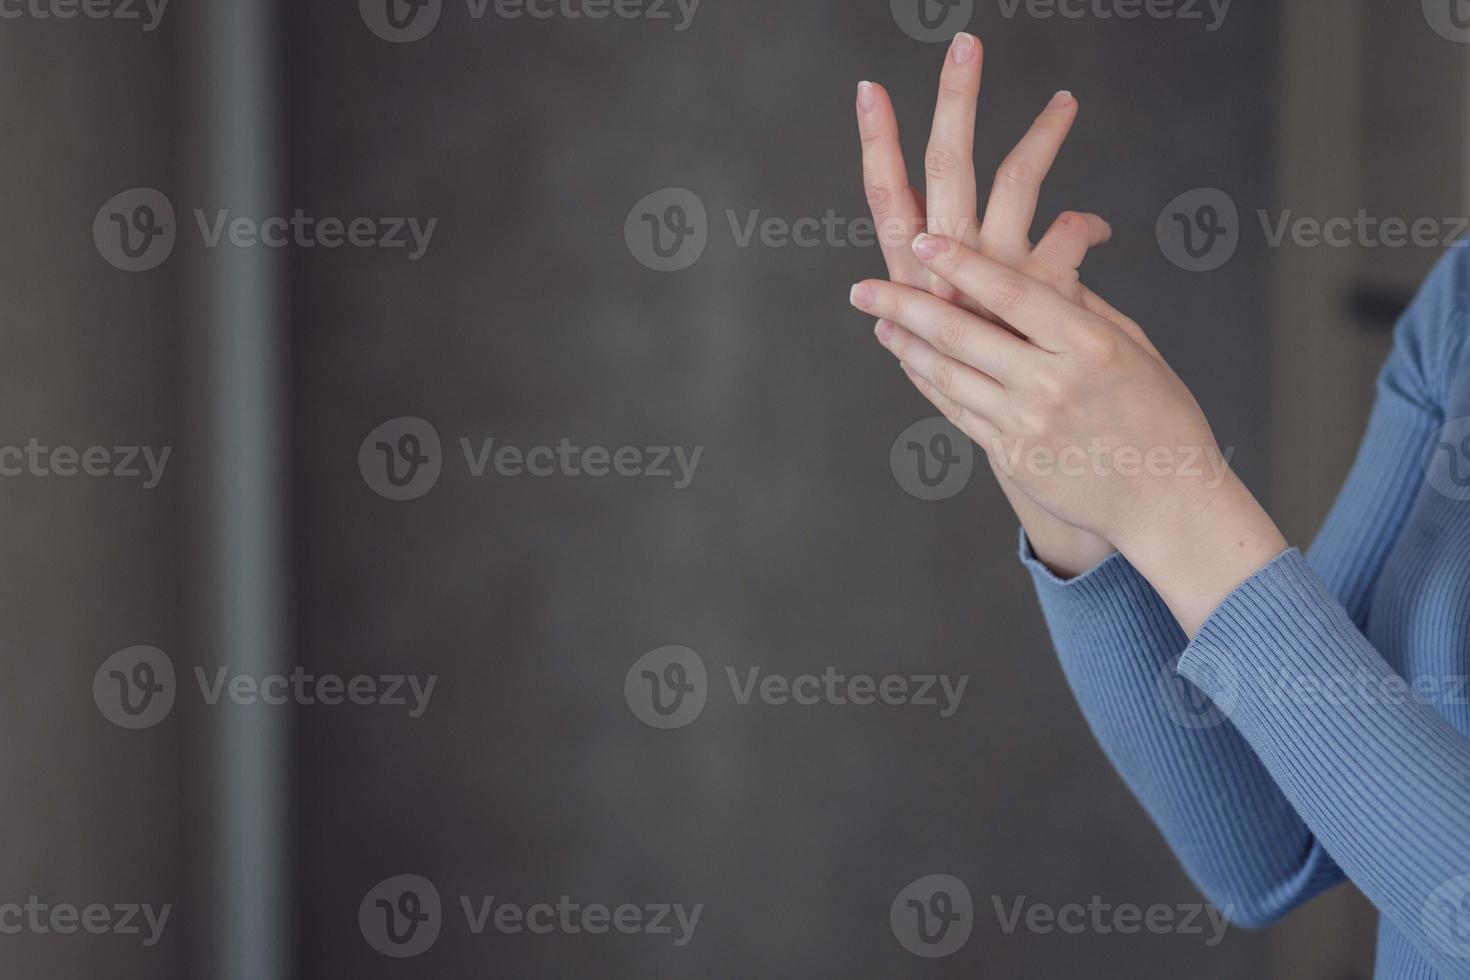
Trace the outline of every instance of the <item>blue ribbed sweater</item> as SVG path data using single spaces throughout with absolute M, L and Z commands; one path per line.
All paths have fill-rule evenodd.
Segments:
M 1272 922 L 1344 878 L 1351 879 L 1379 910 L 1377 980 L 1470 977 L 1470 578 L 1470 248 L 1456 247 L 1440 262 L 1397 327 L 1366 434 L 1348 480 L 1306 558 L 1291 548 L 1232 591 L 1189 642 L 1152 586 L 1119 554 L 1075 579 L 1060 580 L 1037 561 L 1023 538 L 1022 549 L 1066 676 L 1097 740 L 1203 893 L 1237 924 L 1254 927 Z

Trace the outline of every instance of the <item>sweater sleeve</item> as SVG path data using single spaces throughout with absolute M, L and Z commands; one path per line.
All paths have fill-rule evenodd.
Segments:
M 1446 976 L 1470 977 L 1470 942 L 1460 921 L 1470 897 L 1470 743 L 1443 718 L 1373 648 L 1299 552 L 1291 549 L 1236 589 L 1211 616 L 1180 658 L 1179 669 L 1225 712 L 1306 823 L 1356 885 Z
M 1308 559 L 1290 549 L 1238 587 L 1212 614 L 1178 661 L 1179 674 L 1196 684 L 1224 712 L 1316 838 L 1374 905 L 1447 977 L 1470 977 L 1470 742 L 1429 703 L 1464 676 L 1404 679 L 1365 638 L 1377 570 L 1395 545 L 1424 549 L 1427 541 L 1398 541 L 1411 506 L 1442 507 L 1446 501 L 1425 488 L 1426 453 L 1442 423 L 1450 376 L 1459 365 L 1465 324 L 1464 249 L 1458 249 L 1437 270 L 1397 329 L 1394 350 L 1380 377 L 1378 402 L 1349 481 Z M 1443 608 L 1425 594 L 1424 609 Z M 1426 620 L 1428 630 L 1449 628 Z
M 1061 581 L 1033 557 L 1023 538 L 1022 557 L 1033 577 L 1063 670 L 1095 737 L 1201 890 L 1235 922 L 1249 926 L 1268 924 L 1344 877 L 1315 830 L 1298 812 L 1296 796 L 1284 793 L 1252 730 L 1227 720 L 1222 708 L 1175 674 L 1187 640 L 1153 587 L 1119 554 L 1077 579 Z M 1370 600 L 1387 553 L 1401 530 L 1418 487 L 1420 447 L 1438 424 L 1445 377 L 1457 342 L 1448 326 L 1457 320 L 1466 290 L 1463 260 L 1452 253 L 1432 275 L 1396 331 L 1394 350 L 1379 379 L 1379 395 L 1354 467 L 1310 553 L 1309 564 L 1318 570 L 1317 586 L 1357 630 L 1365 629 Z M 1193 664 L 1229 661 L 1198 652 L 1215 649 L 1206 641 L 1192 647 L 1183 677 L 1201 683 L 1208 676 Z M 1311 571 L 1297 555 L 1298 570 Z
M 1187 640 L 1155 589 L 1118 553 L 1077 579 L 1060 580 L 1035 558 L 1022 535 L 1022 558 L 1031 573 L 1062 669 L 1093 734 L 1122 779 L 1154 821 L 1196 886 L 1231 920 L 1245 926 L 1264 926 L 1343 878 L 1242 735 L 1174 669 Z

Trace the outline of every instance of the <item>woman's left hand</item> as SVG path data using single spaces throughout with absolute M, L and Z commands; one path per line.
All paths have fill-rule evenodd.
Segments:
M 951 421 L 977 442 L 1029 497 L 1058 518 L 1107 539 L 1159 587 L 1158 577 L 1201 578 L 1198 562 L 1215 562 L 1225 576 L 1210 576 L 1203 595 L 1164 596 L 1187 629 L 1197 625 L 1228 591 L 1286 546 L 1278 530 L 1229 467 L 1197 402 L 1133 322 L 1090 293 L 1066 295 L 1041 268 L 1005 265 L 950 239 L 924 235 L 914 240 L 913 251 L 926 268 L 993 315 L 990 320 L 914 287 L 878 280 L 859 282 L 851 292 L 853 306 L 880 319 L 879 339 L 910 372 L 941 395 Z

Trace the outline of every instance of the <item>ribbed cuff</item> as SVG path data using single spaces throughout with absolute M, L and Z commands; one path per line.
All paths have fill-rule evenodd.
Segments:
M 1111 592 L 1125 579 L 1138 574 L 1121 554 L 1115 551 L 1110 556 L 1080 575 L 1069 578 L 1059 576 L 1037 557 L 1024 528 L 1019 531 L 1018 557 L 1034 578 L 1039 589 L 1077 592 L 1081 597 L 1094 598 L 1098 595 Z
M 1064 664 L 1073 661 L 1089 661 L 1078 665 L 1080 673 L 1090 674 L 1117 655 L 1127 661 L 1154 663 L 1161 656 L 1166 660 L 1184 647 L 1185 637 L 1153 587 L 1122 554 L 1116 552 L 1086 572 L 1069 580 L 1059 577 L 1037 558 L 1023 530 L 1020 536 L 1020 559 L 1031 575 L 1044 614 Z
M 1299 684 L 1322 675 L 1330 675 L 1354 661 L 1356 649 L 1365 642 L 1361 634 L 1298 549 L 1289 548 L 1234 589 L 1209 616 L 1181 655 L 1177 672 L 1200 688 L 1228 716 L 1241 708 L 1242 701 L 1257 701 L 1268 692 L 1281 690 L 1283 684 Z

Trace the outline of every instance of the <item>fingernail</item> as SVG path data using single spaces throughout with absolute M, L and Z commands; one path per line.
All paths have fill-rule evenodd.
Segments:
M 953 57 L 956 64 L 964 64 L 972 60 L 976 52 L 977 42 L 975 37 L 962 31 L 954 37 L 952 44 Z
M 1073 103 L 1075 99 L 1072 93 L 1068 90 L 1063 90 L 1057 92 L 1050 101 L 1049 107 L 1056 108 L 1064 107 Z
M 860 309 L 865 309 L 871 306 L 874 300 L 874 292 L 871 286 L 865 283 L 860 283 L 853 286 L 850 293 L 850 303 Z
M 874 332 L 879 341 L 885 344 L 887 343 L 892 334 L 892 326 L 888 321 L 880 319 L 876 324 Z
M 915 238 L 912 244 L 913 251 L 919 258 L 927 260 L 935 257 L 939 253 L 940 244 L 938 240 L 932 236 L 925 234 L 921 234 Z
M 867 81 L 862 81 L 858 84 L 857 95 L 857 101 L 859 108 L 865 111 L 871 110 L 874 106 L 876 99 L 874 88 L 871 82 Z

